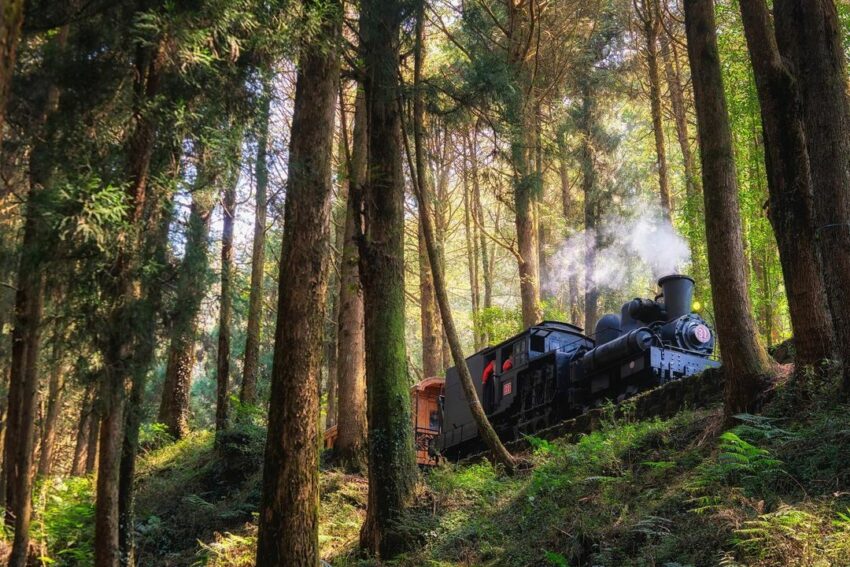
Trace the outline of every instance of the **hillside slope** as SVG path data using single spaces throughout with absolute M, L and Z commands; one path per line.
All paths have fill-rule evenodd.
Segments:
M 390 563 L 402 566 L 511 566 L 540 565 L 571 566 L 850 565 L 850 407 L 831 401 L 832 384 L 793 384 L 780 386 L 762 416 L 741 415 L 737 427 L 722 431 L 719 408 L 683 411 L 668 419 L 635 420 L 627 410 L 617 419 L 610 410 L 593 433 L 581 436 L 577 441 L 531 439 L 533 469 L 511 478 L 486 463 L 445 465 L 423 475 L 417 506 L 408 512 L 400 528 L 409 537 L 409 552 Z M 140 557 L 145 564 L 237 566 L 251 565 L 259 489 L 260 435 L 256 431 L 251 435 L 232 434 L 229 448 L 213 447 L 211 435 L 202 433 L 148 455 L 139 478 Z M 354 555 L 367 491 L 364 479 L 326 470 L 322 476 L 322 510 L 321 541 L 323 557 L 336 567 L 375 564 Z

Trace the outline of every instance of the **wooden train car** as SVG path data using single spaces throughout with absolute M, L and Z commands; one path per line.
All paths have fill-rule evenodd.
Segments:
M 433 377 L 422 380 L 411 388 L 412 416 L 417 464 L 424 466 L 431 466 L 437 463 L 437 458 L 429 449 L 431 442 L 440 432 L 440 413 L 439 400 L 443 391 L 444 381 L 443 377 Z M 324 431 L 324 449 L 332 449 L 336 441 L 338 433 L 336 424 Z

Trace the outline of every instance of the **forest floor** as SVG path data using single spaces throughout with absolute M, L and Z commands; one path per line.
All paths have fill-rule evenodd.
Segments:
M 417 506 L 406 513 L 400 527 L 409 540 L 409 551 L 388 564 L 402 566 L 678 566 L 751 565 L 850 566 L 850 406 L 836 403 L 833 384 L 791 382 L 779 385 L 771 402 L 759 416 L 741 415 L 737 426 L 723 430 L 720 407 L 681 412 L 667 420 L 605 419 L 598 430 L 573 442 L 531 439 L 532 470 L 510 477 L 485 462 L 463 465 L 445 465 L 424 473 L 418 487 Z M 139 565 L 148 566 L 192 566 L 240 567 L 253 565 L 257 510 L 260 496 L 263 430 L 255 424 L 238 426 L 216 444 L 211 432 L 198 432 L 181 441 L 147 451 L 138 469 L 137 502 Z M 321 515 L 320 542 L 323 558 L 335 567 L 375 565 L 354 555 L 363 516 L 368 486 L 364 478 L 326 469 L 321 476 Z M 41 497 L 50 511 L 40 525 L 56 532 L 59 519 L 86 509 L 86 491 L 78 489 L 74 498 Z M 64 534 L 47 547 L 58 564 L 76 565 L 73 554 L 84 554 L 85 537 L 70 538 L 67 518 Z

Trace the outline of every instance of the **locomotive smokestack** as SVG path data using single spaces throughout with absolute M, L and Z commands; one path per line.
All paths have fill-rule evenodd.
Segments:
M 695 282 L 690 276 L 674 274 L 659 278 L 658 285 L 662 288 L 664 297 L 664 304 L 669 322 L 691 312 L 692 301 L 693 297 Z

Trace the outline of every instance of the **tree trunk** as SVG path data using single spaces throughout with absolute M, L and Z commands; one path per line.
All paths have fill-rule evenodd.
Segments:
M 367 452 L 366 388 L 363 295 L 359 272 L 359 254 L 357 246 L 357 236 L 361 229 L 361 192 L 366 176 L 366 165 L 368 145 L 365 99 L 362 91 L 358 90 L 355 106 L 353 146 L 349 176 L 349 197 L 347 205 L 341 265 L 338 328 L 338 356 L 337 379 L 340 411 L 334 452 L 339 464 L 353 472 L 366 470 Z
M 134 113 L 126 146 L 128 183 L 126 191 L 127 212 L 124 220 L 129 227 L 121 240 L 112 271 L 106 278 L 103 296 L 111 305 L 103 347 L 104 368 L 104 381 L 102 392 L 103 409 L 100 424 L 95 519 L 95 567 L 116 567 L 120 560 L 119 531 L 119 490 L 120 464 L 123 446 L 126 391 L 137 375 L 135 353 L 142 329 L 136 317 L 142 299 L 139 272 L 142 247 L 141 231 L 146 206 L 149 172 L 157 130 L 154 114 L 146 106 L 155 99 L 159 89 L 163 60 L 162 45 L 158 43 L 149 47 L 139 47 L 135 61 L 134 100 Z
M 702 164 L 708 253 L 717 331 L 723 354 L 725 382 L 725 411 L 727 418 L 741 412 L 751 411 L 763 388 L 765 376 L 771 371 L 767 353 L 759 340 L 748 293 L 736 173 L 731 136 L 716 40 L 713 0 L 685 0 L 685 11 L 688 48 L 693 78 Z
M 822 265 L 817 253 L 813 215 L 811 179 L 801 107 L 796 82 L 780 56 L 772 27 L 769 10 L 765 0 L 741 0 L 740 7 L 760 101 L 769 195 L 769 218 L 773 226 L 778 247 L 795 341 L 796 363 L 801 366 L 816 364 L 832 356 L 834 350 L 833 333 L 822 275 Z
M 339 81 L 339 54 L 335 47 L 340 28 L 338 16 L 339 4 L 321 5 L 323 17 L 314 44 L 305 46 L 300 55 L 290 144 L 288 192 L 286 201 L 283 244 L 280 262 L 279 297 L 269 417 L 257 551 L 257 566 L 262 567 L 284 565 L 317 566 L 319 562 L 318 535 L 318 466 L 319 384 L 321 369 L 321 350 L 328 271 L 331 203 L 332 198 L 331 181 L 335 110 Z M 321 8 L 309 1 L 306 5 L 308 12 Z
M 465 359 L 455 325 L 448 297 L 445 279 L 439 256 L 429 209 L 430 204 L 424 189 L 423 179 L 419 175 L 419 171 L 414 172 L 413 164 L 409 163 L 417 198 L 421 228 L 429 261 L 432 268 L 437 302 L 455 365 L 459 373 L 462 388 L 480 435 L 485 444 L 490 450 L 495 462 L 502 465 L 511 473 L 515 467 L 514 459 L 501 442 L 489 421 L 478 398 L 470 371 Z M 414 140 L 421 139 L 423 127 L 424 112 L 422 106 L 421 73 L 424 56 L 424 5 L 421 5 L 417 16 L 414 79 L 414 108 L 419 107 L 419 112 L 414 111 Z M 415 144 L 416 162 L 424 160 L 422 144 Z M 409 162 L 411 162 L 409 148 L 405 142 Z
M 519 127 L 515 126 L 511 146 L 511 152 L 514 169 L 514 196 L 516 235 L 519 252 L 519 271 L 523 326 L 527 329 L 541 321 L 539 255 L 537 240 L 538 234 L 536 211 L 536 201 L 538 197 L 540 179 L 532 169 L 529 153 L 533 145 L 533 122 L 528 117 Z M 523 114 L 529 113 L 526 109 Z
M 584 196 L 584 220 L 586 237 L 584 265 L 585 271 L 584 292 L 584 327 L 588 333 L 593 333 L 598 316 L 599 293 L 594 282 L 595 260 L 597 243 L 596 228 L 598 217 L 598 199 L 597 174 L 594 154 L 596 150 L 594 142 L 594 131 L 597 126 L 596 103 L 588 87 L 584 87 L 582 97 L 582 109 L 579 126 L 582 138 L 579 158 L 582 175 L 582 189 Z
M 60 343 L 62 336 L 54 337 L 51 373 L 48 383 L 48 390 L 47 405 L 42 426 L 40 444 L 41 445 L 38 468 L 38 476 L 43 478 L 50 475 L 56 434 L 56 424 L 62 402 L 62 396 L 64 388 L 65 365 L 62 356 Z
M 5 0 L 0 13 L 0 131 L 5 126 L 5 111 L 12 80 L 14 73 L 17 56 L 17 49 L 24 17 L 25 0 Z
M 398 73 L 400 25 L 408 6 L 399 0 L 365 0 L 361 5 L 360 22 L 369 143 L 367 176 L 363 194 L 365 233 L 359 238 L 361 277 L 364 295 L 369 457 L 369 489 L 367 515 L 360 536 L 361 546 L 380 556 L 388 557 L 401 550 L 402 540 L 393 528 L 394 522 L 412 500 L 415 477 L 410 400 L 405 339 L 404 254 L 404 177 L 402 171 Z
M 646 46 L 646 55 L 649 79 L 651 111 L 656 153 L 656 168 L 659 180 L 659 191 L 661 208 L 666 219 L 671 220 L 672 206 L 668 178 L 668 171 L 661 102 L 661 83 L 658 60 L 658 39 L 661 28 L 661 8 L 658 0 L 645 0 L 643 10 L 641 15 Z
M 158 317 L 162 309 L 164 272 L 168 263 L 169 231 L 173 215 L 173 195 L 154 195 L 151 212 L 145 220 L 146 226 L 143 252 L 145 265 L 157 267 L 146 271 L 141 279 L 143 302 L 137 314 L 137 321 L 140 331 L 140 340 L 135 349 L 135 372 L 125 415 L 124 433 L 119 471 L 118 503 L 119 517 L 119 548 L 122 567 L 135 567 L 135 527 L 134 523 L 135 501 L 134 497 L 135 465 L 139 442 L 139 432 L 144 411 L 143 405 L 148 373 L 156 351 Z M 174 180 L 179 179 L 182 150 L 182 145 L 173 142 L 170 148 L 165 148 L 165 163 L 159 166 Z
M 468 167 L 470 156 L 468 140 L 465 135 L 462 141 L 463 145 L 462 181 L 464 216 L 464 232 L 466 244 L 468 269 L 470 286 L 470 295 L 472 310 L 474 347 L 475 351 L 481 350 L 485 345 L 481 331 L 480 307 L 479 268 L 478 240 L 473 219 L 476 212 L 472 210 L 473 200 L 470 195 L 470 190 L 468 181 L 469 171 Z
M 811 173 L 814 204 L 815 233 L 823 264 L 825 287 L 837 342 L 837 350 L 844 363 L 844 388 L 850 393 L 850 278 L 850 153 L 850 103 L 847 92 L 847 77 L 841 30 L 836 8 L 832 0 L 777 0 L 774 5 L 777 39 L 782 55 L 794 65 L 802 102 L 802 111 Z
M 70 472 L 70 476 L 82 476 L 86 472 L 85 467 L 88 448 L 88 438 L 89 432 L 93 418 L 94 388 L 94 384 L 88 384 L 84 391 L 80 412 L 80 417 L 78 423 L 75 445 Z
M 237 146 L 236 163 L 224 181 L 222 204 L 223 224 L 221 250 L 221 268 L 218 340 L 216 374 L 216 402 L 215 425 L 216 433 L 225 430 L 228 426 L 229 400 L 228 396 L 230 369 L 230 356 L 232 312 L 233 242 L 234 221 L 236 212 L 236 188 L 239 176 L 238 158 L 241 154 L 241 137 Z
M 202 301 L 206 294 L 209 281 L 208 241 L 211 216 L 216 201 L 214 192 L 210 190 L 209 172 L 205 166 L 207 149 L 199 150 L 199 156 L 186 237 L 185 252 L 176 278 L 175 309 L 173 313 L 165 378 L 157 420 L 166 426 L 169 433 L 177 439 L 185 437 L 189 432 L 189 408 L 192 374 L 196 359 L 195 353 L 198 318 Z
M 93 400 L 91 411 L 88 422 L 88 428 L 86 432 L 87 437 L 86 446 L 87 447 L 84 472 L 87 475 L 93 475 L 96 471 L 97 466 L 98 446 L 100 427 L 101 410 L 97 406 L 99 405 L 97 401 Z M 93 391 L 97 393 L 100 388 L 97 388 Z
M 422 212 L 420 209 L 418 233 L 418 252 L 420 283 L 420 307 L 422 346 L 422 368 L 424 377 L 439 376 L 442 372 L 443 367 L 442 344 L 442 331 L 439 322 L 434 290 L 433 275 L 428 259 L 424 240 Z
M 265 237 L 267 209 L 268 169 L 267 157 L 269 138 L 270 106 L 273 89 L 270 78 L 264 78 L 263 93 L 257 137 L 257 151 L 255 168 L 256 184 L 254 234 L 253 232 L 251 275 L 242 385 L 240 391 L 240 402 L 244 404 L 257 404 L 257 387 L 259 368 L 259 352 L 263 311 L 263 289 L 265 254 Z

